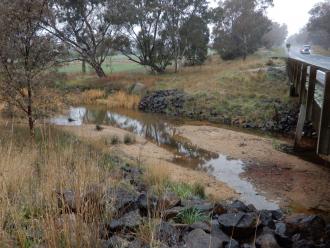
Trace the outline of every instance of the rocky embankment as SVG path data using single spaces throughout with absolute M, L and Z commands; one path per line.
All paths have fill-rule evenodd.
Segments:
M 298 106 L 289 106 L 278 101 L 272 102 L 274 101 L 265 100 L 260 104 L 270 104 L 274 105 L 275 114 L 273 118 L 262 123 L 257 123 L 247 120 L 242 120 L 239 118 L 228 118 L 221 113 L 214 110 L 205 108 L 201 109 L 197 108 L 193 109 L 188 105 L 194 105 L 198 106 L 198 99 L 193 99 L 195 98 L 181 91 L 173 89 L 175 90 L 161 90 L 148 93 L 141 101 L 138 108 L 142 111 L 150 113 L 159 113 L 174 116 L 179 116 L 201 121 L 206 120 L 215 123 L 230 125 L 251 129 L 259 129 L 270 132 L 286 133 L 287 134 L 292 133 L 295 129 L 298 118 L 299 110 Z M 194 104 L 190 103 L 194 102 Z
M 130 247 L 134 248 L 145 247 L 156 247 L 219 248 L 225 247 L 238 248 L 258 247 L 263 248 L 290 247 L 296 248 L 309 247 L 330 247 L 330 228 L 321 217 L 300 215 L 292 216 L 285 216 L 280 210 L 272 211 L 258 211 L 251 205 L 247 206 L 238 200 L 228 204 L 214 203 L 204 199 L 196 197 L 181 199 L 173 192 L 167 191 L 160 195 L 153 194 L 151 189 L 144 183 L 142 170 L 134 167 L 125 166 L 120 169 L 125 181 L 124 186 L 111 187 L 105 190 L 95 186 L 80 196 L 78 201 L 76 192 L 69 190 L 58 193 L 59 206 L 62 210 L 63 214 L 67 213 L 71 214 L 71 221 L 83 209 L 99 214 L 101 221 L 99 228 L 100 246 L 105 247 Z M 142 226 L 148 226 L 148 231 L 141 235 Z M 103 216 L 113 216 L 107 219 Z

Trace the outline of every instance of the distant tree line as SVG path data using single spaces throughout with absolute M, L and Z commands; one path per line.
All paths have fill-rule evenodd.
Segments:
M 311 43 L 315 45 L 318 45 L 328 50 L 330 49 L 330 1 L 329 0 L 322 2 L 317 4 L 309 11 L 310 17 L 308 24 L 298 33 L 288 38 L 288 42 L 294 44 L 303 45 L 301 44 Z
M 47 76 L 51 69 L 62 63 L 75 60 L 80 61 L 91 66 L 99 77 L 106 77 L 102 66 L 108 56 L 115 52 L 120 52 L 132 61 L 149 68 L 153 73 L 162 73 L 172 64 L 176 73 L 182 65 L 201 65 L 206 61 L 209 49 L 215 49 L 223 59 L 245 58 L 262 46 L 270 47 L 280 45 L 284 41 L 286 34 L 286 28 L 269 20 L 266 16 L 266 9 L 272 5 L 272 0 L 229 0 L 219 3 L 218 7 L 210 10 L 207 0 L 53 0 L 0 0 L 0 6 L 1 13 L 0 20 L 0 100 L 15 106 L 27 115 L 32 136 L 35 120 L 46 112 L 49 100 L 42 92 L 46 90 L 48 80 Z M 214 28 L 212 34 L 209 29 L 211 23 Z M 315 8 L 314 13 L 320 13 Z

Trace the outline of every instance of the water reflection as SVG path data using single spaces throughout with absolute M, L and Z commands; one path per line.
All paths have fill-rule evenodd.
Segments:
M 226 156 L 220 155 L 218 158 L 208 161 L 204 164 L 200 166 L 203 170 L 204 169 L 213 175 L 220 181 L 225 183 L 236 190 L 241 196 L 241 200 L 247 203 L 252 203 L 258 209 L 267 209 L 274 210 L 279 208 L 278 204 L 269 201 L 263 196 L 257 193 L 255 188 L 250 182 L 243 180 L 239 175 L 244 172 L 244 163 L 240 160 L 232 160 Z
M 68 117 L 61 116 L 53 119 L 50 121 L 57 125 L 68 125 L 75 126 L 83 123 L 92 124 L 96 124 L 111 125 L 123 129 L 128 130 L 172 152 L 175 156 L 174 162 L 182 166 L 204 171 L 214 176 L 219 180 L 227 184 L 241 194 L 241 199 L 247 203 L 255 205 L 258 209 L 279 209 L 277 204 L 266 200 L 266 198 L 258 194 L 253 185 L 249 182 L 240 178 L 240 174 L 244 172 L 244 163 L 239 160 L 232 160 L 228 157 L 201 149 L 191 143 L 187 140 L 179 136 L 176 128 L 182 121 L 165 117 L 160 115 L 148 114 L 127 110 L 115 110 L 109 111 L 104 109 L 86 108 L 70 108 Z

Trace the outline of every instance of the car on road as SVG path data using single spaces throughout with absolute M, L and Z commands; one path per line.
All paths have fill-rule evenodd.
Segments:
M 301 54 L 311 54 L 311 46 L 309 45 L 304 45 L 304 46 L 300 51 Z

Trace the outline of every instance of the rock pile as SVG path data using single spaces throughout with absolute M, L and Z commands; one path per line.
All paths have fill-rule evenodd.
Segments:
M 126 248 L 158 247 L 217 248 L 247 248 L 251 247 L 266 248 L 288 247 L 297 248 L 314 247 L 325 248 L 330 247 L 330 228 L 321 217 L 300 215 L 292 216 L 284 216 L 281 210 L 271 211 L 263 210 L 258 212 L 253 205 L 246 205 L 242 202 L 236 201 L 228 204 L 212 203 L 206 200 L 195 197 L 187 199 L 180 199 L 174 192 L 168 192 L 161 196 L 154 195 L 143 182 L 141 178 L 143 173 L 140 169 L 125 167 L 121 169 L 127 184 L 126 186 L 112 187 L 104 191 L 97 187 L 93 187 L 76 202 L 77 196 L 72 190 L 58 193 L 59 205 L 64 212 L 77 213 L 82 206 L 96 207 L 100 212 L 101 223 L 99 229 L 99 240 L 102 247 L 121 247 Z M 148 226 L 153 238 L 154 246 L 150 246 L 149 241 L 139 235 L 142 226 Z M 198 213 L 195 217 L 189 216 L 183 217 L 183 213 L 192 213 L 191 209 Z M 114 216 L 107 219 L 103 216 Z M 155 225 L 148 225 L 155 222 Z
M 182 92 L 178 90 L 159 90 L 161 91 L 156 91 L 152 92 L 144 97 L 141 101 L 139 105 L 139 109 L 145 112 L 154 113 L 161 113 L 163 114 L 171 112 L 173 113 L 177 113 L 181 111 L 185 102 L 186 95 Z

